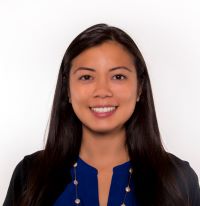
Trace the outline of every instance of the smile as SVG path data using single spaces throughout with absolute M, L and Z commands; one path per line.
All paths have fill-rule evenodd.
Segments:
M 117 107 L 115 106 L 111 106 L 113 107 L 91 107 L 90 109 L 95 112 L 100 113 L 112 112 L 112 111 L 116 110 Z

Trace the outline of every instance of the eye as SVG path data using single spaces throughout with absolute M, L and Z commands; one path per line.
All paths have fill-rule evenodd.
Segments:
M 114 75 L 114 79 L 119 80 L 123 80 L 128 78 L 126 76 L 121 74 L 116 74 L 118 75 Z M 116 78 L 115 79 L 115 77 L 116 77 Z
M 92 76 L 88 75 L 84 75 L 80 77 L 79 76 L 79 80 L 84 80 L 82 81 L 91 80 L 89 78 Z

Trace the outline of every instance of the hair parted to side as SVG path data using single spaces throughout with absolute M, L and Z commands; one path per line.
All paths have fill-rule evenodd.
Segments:
M 129 154 L 134 170 L 133 179 L 135 187 L 134 191 L 138 202 L 140 206 L 161 206 L 177 205 L 186 206 L 187 202 L 181 192 L 180 188 L 173 174 L 179 170 L 172 163 L 168 154 L 163 148 L 160 136 L 156 115 L 151 87 L 150 81 L 146 65 L 141 53 L 136 45 L 130 36 L 120 29 L 115 27 L 104 24 L 98 24 L 88 28 L 77 36 L 68 47 L 64 55 L 59 72 L 51 113 L 49 131 L 46 145 L 44 150 L 38 155 L 28 179 L 27 188 L 20 200 L 20 206 L 32 206 L 49 205 L 47 201 L 54 197 L 58 196 L 69 182 L 71 181 L 70 168 L 78 158 L 82 137 L 82 124 L 75 114 L 69 101 L 68 93 L 69 89 L 69 77 L 72 60 L 82 52 L 87 49 L 101 44 L 106 41 L 115 41 L 121 44 L 133 57 L 133 63 L 135 64 L 139 88 L 141 92 L 140 99 L 137 103 L 133 114 L 125 124 L 126 132 L 126 143 L 128 148 Z M 50 193 L 51 197 L 46 198 Z M 55 194 L 55 187 L 57 192 Z

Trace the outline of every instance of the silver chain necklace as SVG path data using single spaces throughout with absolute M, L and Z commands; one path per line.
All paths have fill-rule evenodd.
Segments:
M 74 168 L 74 180 L 73 182 L 75 186 L 76 196 L 76 197 L 75 201 L 74 201 L 76 205 L 79 205 L 81 201 L 78 195 L 78 182 L 76 173 L 76 169 L 78 165 L 77 161 L 73 166 Z M 126 206 L 125 202 L 127 194 L 128 193 L 131 191 L 130 184 L 131 176 L 133 172 L 133 169 L 131 168 L 129 168 L 129 174 L 130 172 L 128 184 L 125 188 L 125 193 L 122 204 L 120 205 L 122 206 Z

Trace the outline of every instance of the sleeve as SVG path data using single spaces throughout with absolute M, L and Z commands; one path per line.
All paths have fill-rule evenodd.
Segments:
M 185 193 L 185 200 L 188 204 L 186 205 L 191 206 L 200 206 L 200 189 L 198 177 L 194 170 L 193 169 L 190 165 L 188 161 L 182 160 L 174 155 L 170 153 L 169 154 L 169 158 L 170 156 L 171 160 L 178 169 L 179 171 L 176 176 L 177 180 L 180 184 L 180 186 L 183 192 L 184 195 Z M 183 181 L 184 179 L 184 183 L 183 185 Z
M 188 180 L 189 196 L 189 201 L 191 206 L 200 206 L 200 189 L 199 184 L 198 177 L 196 173 L 194 171 L 190 166 L 188 162 L 187 164 L 187 174 Z
M 15 168 L 11 178 L 7 193 L 4 201 L 3 206 L 16 206 L 19 199 L 26 189 L 27 183 L 27 179 L 32 167 L 34 166 L 35 159 L 37 161 L 39 156 L 42 152 L 43 151 L 38 151 L 34 153 L 26 156 L 19 162 Z
M 25 179 L 26 177 L 24 169 L 24 162 L 22 159 L 22 161 L 18 163 L 18 164 L 14 170 L 13 174 L 12 175 L 8 189 L 5 200 L 3 204 L 3 206 L 12 206 L 16 205 L 16 203 L 19 197 L 22 193 L 24 189 L 25 185 Z

